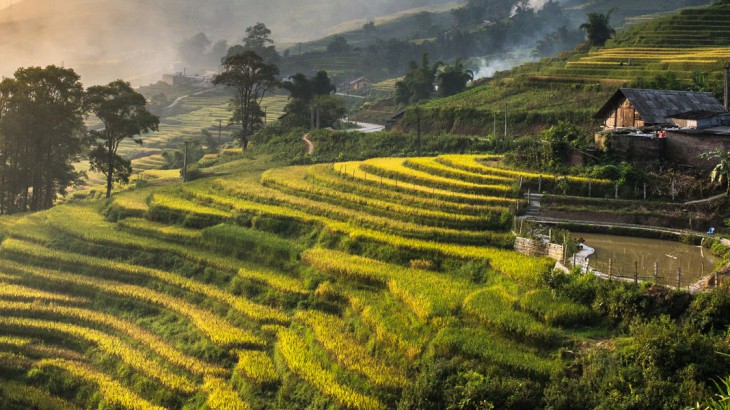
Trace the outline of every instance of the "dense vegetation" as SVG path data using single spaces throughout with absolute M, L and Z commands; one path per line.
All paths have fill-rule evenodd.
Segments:
M 726 289 L 694 297 L 647 284 L 636 287 L 580 275 L 551 272 L 551 262 L 511 252 L 511 216 L 519 202 L 511 194 L 516 178 L 532 176 L 482 162 L 497 157 L 452 155 L 273 168 L 264 156 L 208 162 L 204 172 L 215 176 L 179 186 L 152 179 L 149 186 L 118 194 L 109 202 L 83 200 L 59 206 L 47 212 L 2 220 L 0 308 L 2 396 L 11 405 L 50 407 L 120 407 L 299 408 L 312 406 L 341 408 L 585 408 L 595 407 L 674 408 L 706 400 L 714 391 L 713 381 L 725 376 L 726 359 L 716 352 L 730 352 L 723 340 L 729 305 Z M 546 182 L 559 179 L 546 173 Z
M 480 130 L 497 132 L 502 131 L 506 109 L 509 135 L 527 135 L 562 120 L 572 121 L 588 129 L 593 127 L 592 116 L 618 86 L 633 86 L 643 88 L 688 89 L 713 92 L 721 98 L 723 69 L 728 59 L 728 44 L 724 22 L 730 10 L 727 5 L 717 4 L 709 7 L 684 9 L 678 14 L 659 18 L 638 24 L 620 33 L 604 47 L 569 53 L 520 66 L 498 74 L 494 79 L 483 81 L 468 91 L 457 96 L 435 100 L 419 108 L 422 126 L 443 132 L 475 134 Z M 406 115 L 405 128 L 414 129 L 415 110 L 412 106 Z
M 519 190 L 548 191 L 544 201 L 555 209 L 586 206 L 602 212 L 634 212 L 637 203 L 585 197 L 610 195 L 617 180 L 634 196 L 642 179 L 630 165 L 600 165 L 567 175 L 546 171 L 567 170 L 565 153 L 582 131 L 559 118 L 580 122 L 591 112 L 591 102 L 614 91 L 603 84 L 575 83 L 581 97 L 564 102 L 565 83 L 526 76 L 504 77 L 456 96 L 428 103 L 406 113 L 404 125 L 431 129 L 430 133 L 385 132 L 366 134 L 319 130 L 308 133 L 314 152 L 305 152 L 302 137 L 315 109 L 322 107 L 334 88 L 325 74 L 293 76 L 286 86 L 293 98 L 240 95 L 233 102 L 233 126 L 222 136 L 227 96 L 198 94 L 173 103 L 153 86 L 147 91 L 164 117 L 148 148 L 119 143 L 127 158 L 138 157 L 132 165 L 151 168 L 180 166 L 180 144 L 191 139 L 196 181 L 180 184 L 178 169 L 143 171 L 127 189 L 104 201 L 91 189 L 44 213 L 0 217 L 0 397 L 8 408 L 147 408 L 276 409 L 325 408 L 370 409 L 499 409 L 667 408 L 704 407 L 727 398 L 729 379 L 730 288 L 724 287 L 693 295 L 654 284 L 606 281 L 592 275 L 553 270 L 554 260 L 513 253 L 513 217 L 526 207 Z M 509 132 L 533 131 L 536 123 L 556 123 L 537 143 L 497 137 L 506 100 Z M 468 1 L 459 18 L 482 20 L 489 2 Z M 685 212 L 676 205 L 644 203 L 652 217 Z M 236 137 L 253 148 L 244 154 L 224 147 L 228 139 Z M 265 41 L 241 46 L 270 52 L 267 61 L 277 59 L 273 47 Z M 292 116 L 254 133 L 272 116 L 286 113 Z M 490 138 L 438 134 L 438 129 L 483 136 L 491 128 Z M 713 253 L 727 254 L 720 241 L 707 241 Z M 337 39 L 327 52 L 344 53 L 346 44 Z M 521 8 L 516 18 L 529 18 L 530 9 Z M 513 152 L 507 157 L 474 152 Z M 271 67 L 258 57 L 256 65 Z

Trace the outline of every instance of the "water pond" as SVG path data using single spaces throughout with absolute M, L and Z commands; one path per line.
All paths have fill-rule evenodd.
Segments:
M 589 259 L 589 266 L 595 270 L 608 274 L 610 261 L 612 275 L 633 278 L 636 271 L 640 280 L 654 280 L 655 271 L 658 283 L 676 286 L 677 282 L 678 271 L 681 271 L 681 284 L 684 288 L 715 269 L 718 259 L 701 247 L 672 241 L 600 234 L 574 232 L 573 237 L 578 238 L 584 238 L 585 244 L 597 250 Z

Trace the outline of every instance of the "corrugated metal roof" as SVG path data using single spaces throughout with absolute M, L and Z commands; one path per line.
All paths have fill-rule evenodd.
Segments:
M 726 112 L 723 106 L 710 92 L 699 92 L 668 90 L 655 90 L 624 88 L 620 88 L 598 112 L 594 118 L 606 118 L 610 112 L 619 106 L 623 102 L 624 98 L 629 100 L 647 125 L 671 123 L 670 117 L 679 114 L 696 111 Z

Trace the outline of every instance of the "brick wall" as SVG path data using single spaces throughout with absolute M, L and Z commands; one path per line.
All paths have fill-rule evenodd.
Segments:
M 599 134 L 595 135 L 594 139 L 597 146 L 603 150 L 608 150 L 620 159 L 627 160 L 638 160 L 652 162 L 661 160 L 665 157 L 666 143 L 666 139 L 644 137 L 640 136 L 633 136 L 622 134 Z
M 676 163 L 690 165 L 704 169 L 712 169 L 718 162 L 699 158 L 700 154 L 720 148 L 725 151 L 730 151 L 730 135 L 717 135 L 671 131 L 667 131 L 666 155 L 669 160 Z

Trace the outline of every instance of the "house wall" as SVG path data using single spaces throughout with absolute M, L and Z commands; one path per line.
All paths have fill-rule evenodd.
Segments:
M 711 169 L 716 165 L 716 161 L 698 158 L 702 153 L 714 150 L 719 148 L 725 151 L 730 151 L 730 135 L 693 134 L 674 131 L 667 131 L 666 146 L 666 151 L 667 159 L 674 162 L 682 164 L 691 165 L 703 169 Z
M 363 80 L 350 84 L 350 89 L 353 90 L 359 90 L 373 86 L 371 82 L 367 80 Z
M 649 162 L 660 161 L 665 157 L 666 139 L 616 134 L 596 134 L 594 138 L 596 144 L 601 150 L 610 151 L 615 156 L 623 160 L 634 160 L 638 159 Z
M 628 99 L 624 99 L 623 103 L 619 107 L 615 108 L 604 122 L 603 127 L 607 130 L 618 128 L 637 127 L 644 127 L 644 122 Z

